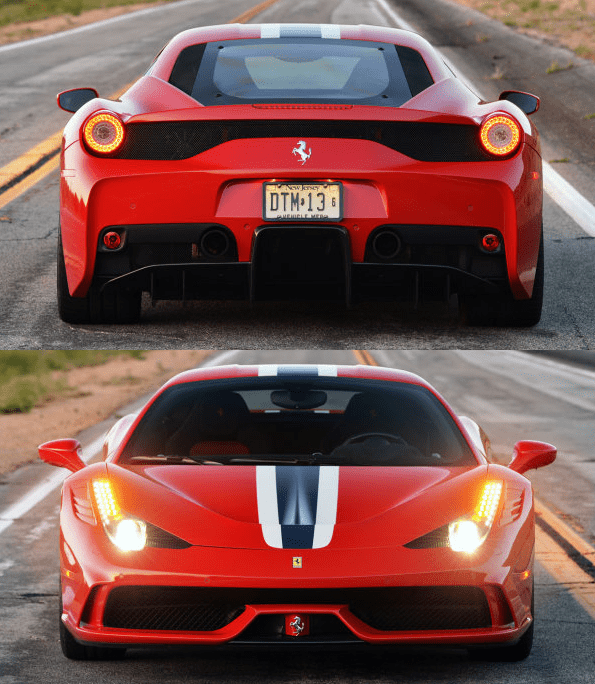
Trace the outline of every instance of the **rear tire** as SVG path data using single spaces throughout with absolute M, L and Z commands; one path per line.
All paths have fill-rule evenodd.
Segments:
M 64 656 L 72 660 L 84 660 L 88 661 L 97 660 L 119 660 L 123 658 L 127 648 L 117 648 L 90 646 L 83 645 L 77 642 L 62 622 L 62 601 L 60 601 L 59 628 L 61 648 Z
M 58 234 L 57 267 L 57 298 L 59 315 L 62 320 L 68 323 L 86 323 L 91 321 L 89 295 L 79 298 L 70 296 L 67 280 L 65 262 L 61 236 L 61 232 L 59 229 Z
M 481 326 L 528 327 L 536 325 L 540 320 L 542 311 L 544 282 L 544 257 L 543 230 L 541 236 L 532 295 L 529 299 L 521 300 L 515 300 L 510 292 L 494 295 L 465 295 L 461 297 L 461 304 L 463 321 L 469 325 Z
M 141 306 L 141 291 L 114 291 L 103 293 L 90 288 L 85 297 L 72 297 L 69 293 L 61 234 L 59 230 L 57 264 L 57 288 L 58 310 L 61 319 L 68 323 L 117 323 L 124 324 L 137 322 L 140 318 Z

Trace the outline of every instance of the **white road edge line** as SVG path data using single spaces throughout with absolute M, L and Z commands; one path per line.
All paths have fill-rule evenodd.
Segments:
M 38 485 L 31 490 L 19 500 L 0 513 L 0 534 L 13 524 L 17 520 L 21 518 L 26 514 L 59 486 L 70 473 L 65 469 L 60 469 L 50 475 Z M 84 448 L 83 455 L 83 459 L 86 463 L 99 453 L 103 445 L 104 437 L 103 435 Z
M 485 358 L 477 358 L 477 352 L 470 350 L 455 350 L 456 354 L 466 362 L 479 367 L 492 373 L 509 379 L 520 385 L 526 386 L 535 391 L 591 413 L 595 413 L 595 402 L 571 396 L 567 392 L 537 385 L 533 382 L 509 371 L 487 363 Z M 543 362 L 521 352 L 509 351 L 495 351 L 486 353 L 508 355 L 511 359 L 518 358 L 526 366 L 539 369 L 554 375 L 554 371 L 560 377 L 566 380 L 577 382 L 577 378 L 582 376 L 570 374 L 567 366 L 560 364 L 556 369 L 555 362 L 547 359 Z M 585 374 L 581 379 L 585 382 Z M 595 377 L 588 378 L 593 381 Z
M 44 480 L 8 508 L 0 512 L 0 534 L 12 525 L 14 521 L 20 519 L 58 487 L 70 473 L 65 469 L 59 469 L 51 474 Z M 86 464 L 99 453 L 103 445 L 104 434 L 86 446 L 83 446 L 83 459 Z M 201 367 L 210 367 L 228 362 L 233 356 L 238 354 L 242 350 L 230 350 L 209 358 Z
M 595 237 L 595 206 L 590 202 L 556 171 L 551 166 L 548 162 L 543 161 L 543 178 L 544 190 L 553 201 L 588 235 Z M 420 33 L 413 26 L 399 16 L 397 12 L 384 0 L 375 0 L 393 22 L 405 30 Z M 445 62 L 465 85 L 473 92 L 483 99 L 487 99 L 478 89 L 450 60 L 440 53 Z
M 135 19 L 140 16 L 158 12 L 168 11 L 171 7 L 171 3 L 166 4 L 135 11 L 119 15 L 92 23 L 87 24 L 60 32 L 4 45 L 0 47 L 0 52 L 5 52 L 54 40 L 90 30 L 99 29 L 103 29 L 116 23 L 130 19 Z M 204 2 L 207 0 L 182 0 L 175 3 L 176 8 Z

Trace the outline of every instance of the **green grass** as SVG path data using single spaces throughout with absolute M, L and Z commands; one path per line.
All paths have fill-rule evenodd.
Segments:
M 27 412 L 51 395 L 63 393 L 68 389 L 63 379 L 53 378 L 52 371 L 66 370 L 77 367 L 98 365 L 104 363 L 114 356 L 123 354 L 136 358 L 143 358 L 143 351 L 123 351 L 58 350 L 54 351 L 0 351 L 0 413 L 16 413 Z
M 78 16 L 81 12 L 93 9 L 134 4 L 141 2 L 152 2 L 156 0 L 0 0 L 0 27 L 13 23 L 37 20 L 58 15 L 71 15 Z

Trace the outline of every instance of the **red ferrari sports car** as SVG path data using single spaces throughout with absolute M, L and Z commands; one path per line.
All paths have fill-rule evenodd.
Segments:
M 497 102 L 483 102 L 458 79 L 431 45 L 413 32 L 370 26 L 298 24 L 240 24 L 197 28 L 180 33 L 167 44 L 146 73 L 117 101 L 101 99 L 93 88 L 65 91 L 57 97 L 61 108 L 75 113 L 65 128 L 62 153 L 60 231 L 58 250 L 58 306 L 64 321 L 132 322 L 140 316 L 142 291 L 154 300 L 223 299 L 335 299 L 340 301 L 445 299 L 457 294 L 468 323 L 531 326 L 540 320 L 543 292 L 542 187 L 540 147 L 537 131 L 527 116 L 538 109 L 539 99 L 527 93 L 505 91 Z
M 553 462 L 557 449 L 541 442 L 518 441 L 509 467 L 488 462 L 485 436 L 470 419 L 459 419 L 430 385 L 413 374 L 377 367 L 263 365 L 221 367 L 189 371 L 171 379 L 139 413 L 122 418 L 105 437 L 104 460 L 85 467 L 79 455 L 80 443 L 70 438 L 40 445 L 41 459 L 73 471 L 63 485 L 60 536 L 61 582 L 60 634 L 64 654 L 72 659 L 117 658 L 129 647 L 181 644 L 207 645 L 222 644 L 431 644 L 482 648 L 490 658 L 518 660 L 530 654 L 533 631 L 534 512 L 531 483 L 521 473 Z

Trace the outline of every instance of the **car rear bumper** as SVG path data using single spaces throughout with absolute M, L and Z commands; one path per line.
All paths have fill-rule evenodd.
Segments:
M 452 293 L 497 291 L 508 287 L 504 247 L 490 254 L 481 248 L 482 237 L 495 231 L 484 227 L 383 225 L 372 232 L 367 242 L 364 262 L 353 262 L 348 231 L 340 225 L 264 225 L 255 231 L 250 262 L 237 261 L 237 247 L 233 234 L 223 226 L 203 225 L 152 226 L 114 226 L 104 229 L 120 233 L 123 247 L 111 253 L 99 246 L 95 272 L 95 286 L 103 290 L 124 289 L 149 292 L 153 300 L 236 299 L 262 300 L 273 299 L 328 299 L 345 301 L 348 305 L 355 300 L 407 300 L 416 302 L 423 298 L 447 301 Z M 206 258 L 202 246 L 209 241 L 221 247 L 220 253 Z
M 345 233 L 348 255 L 343 266 L 378 262 L 394 265 L 448 268 L 453 274 L 458 270 L 483 278 L 481 274 L 456 263 L 488 257 L 501 262 L 499 270 L 516 298 L 521 299 L 531 296 L 541 228 L 541 190 L 540 159 L 528 145 L 512 159 L 489 162 L 418 162 L 374 143 L 359 140 L 333 141 L 333 166 L 305 169 L 273 167 L 264 156 L 246 158 L 247 141 L 229 142 L 212 151 L 178 162 L 97 159 L 88 156 L 76 142 L 65 151 L 61 188 L 61 226 L 69 288 L 72 296 L 84 296 L 98 275 L 120 276 L 125 272 L 106 272 L 100 239 L 106 229 L 117 227 L 136 232 L 137 244 L 175 244 L 180 231 L 195 230 L 195 238 L 188 242 L 190 252 L 187 259 L 175 255 L 172 264 L 231 260 L 250 265 L 262 227 L 290 231 L 292 226 L 263 221 L 263 182 L 282 179 L 286 182 L 325 182 L 329 175 L 343 185 L 343 216 L 333 225 Z M 400 253 L 380 259 L 370 257 L 370 241 L 375 233 L 388 227 L 398 233 L 402 241 Z M 220 227 L 233 244 L 230 252 L 209 259 L 200 251 L 201 235 L 206 227 Z M 467 230 L 474 240 L 479 229 L 501 235 L 503 247 L 500 253 L 487 255 L 460 234 Z M 324 227 L 332 231 L 333 224 L 305 224 L 307 230 Z M 164 265 L 160 259 L 139 267 Z M 228 298 L 222 286 L 220 298 Z M 84 168 L 84 173 L 69 169 Z M 453 243 L 453 233 L 460 242 Z

